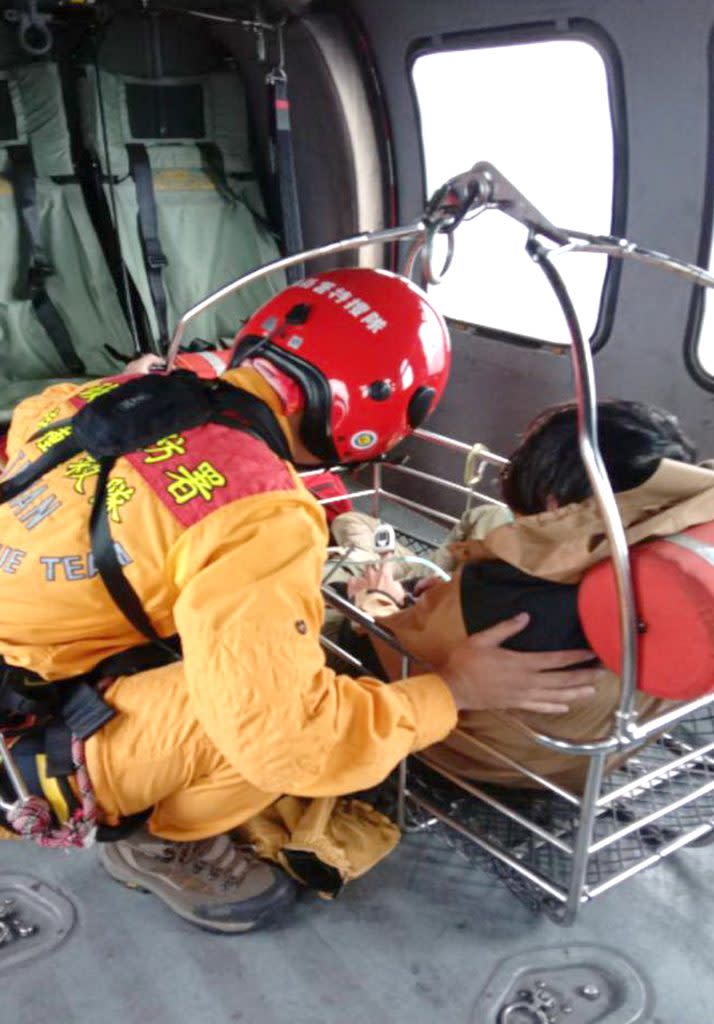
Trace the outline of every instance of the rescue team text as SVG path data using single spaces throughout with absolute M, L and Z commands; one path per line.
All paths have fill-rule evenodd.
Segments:
M 8 546 L 0 544 L 0 571 L 9 574 L 15 574 L 18 567 L 27 554 L 25 551 Z
M 46 582 L 55 582 L 59 580 L 75 581 L 93 578 L 97 573 L 94 557 L 91 552 L 85 555 L 42 556 L 38 559 L 44 567 L 44 577 Z M 114 546 L 119 563 L 122 567 L 131 564 L 132 560 L 120 543 L 115 541 Z
M 78 555 L 48 555 L 40 556 L 38 561 L 42 568 L 42 574 L 45 582 L 89 580 L 98 574 L 92 553 Z M 15 574 L 27 555 L 27 551 L 0 544 L 0 572 Z M 132 564 L 132 559 L 119 542 L 113 542 L 120 566 Z

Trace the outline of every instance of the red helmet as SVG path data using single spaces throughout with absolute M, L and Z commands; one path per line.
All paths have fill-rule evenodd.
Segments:
M 299 385 L 305 398 L 300 437 L 307 448 L 325 463 L 367 461 L 389 450 L 424 421 L 437 403 L 445 387 L 450 365 L 450 341 L 445 323 L 416 284 L 385 270 L 345 268 L 317 274 L 288 287 L 257 310 L 237 335 L 231 367 L 260 354 Z

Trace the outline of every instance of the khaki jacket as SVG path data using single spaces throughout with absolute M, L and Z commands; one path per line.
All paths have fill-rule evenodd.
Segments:
M 587 758 L 551 752 L 531 739 L 518 727 L 518 719 L 537 731 L 573 741 L 594 740 L 608 733 L 620 694 L 619 680 L 609 672 L 594 699 L 574 705 L 567 714 L 556 716 L 522 713 L 518 716 L 487 712 L 470 712 L 459 715 L 460 732 L 427 752 L 429 758 L 447 769 L 467 777 L 508 785 L 529 785 L 525 777 L 469 742 L 468 737 L 490 744 L 514 760 L 568 787 L 581 788 L 584 778 Z M 520 518 L 489 533 L 484 539 L 453 544 L 450 549 L 457 562 L 500 559 L 532 575 L 562 583 L 578 583 L 588 568 L 609 555 L 609 546 L 594 498 L 534 516 Z M 672 534 L 714 518 L 714 471 L 663 459 L 655 474 L 641 486 L 616 496 L 630 545 L 649 538 Z M 458 569 L 451 582 L 433 586 L 415 605 L 383 621 L 407 649 L 437 668 L 445 661 L 452 647 L 466 636 L 460 601 L 460 573 Z M 641 694 L 636 704 L 641 718 L 652 718 L 664 703 Z M 398 659 L 386 645 L 379 645 L 379 655 L 391 675 L 397 669 Z M 610 759 L 609 768 L 621 762 L 623 757 Z

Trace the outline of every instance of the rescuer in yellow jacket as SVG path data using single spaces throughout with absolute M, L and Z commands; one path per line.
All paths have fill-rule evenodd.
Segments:
M 95 814 L 101 824 L 120 827 L 123 820 L 150 811 L 147 828 L 102 847 L 103 864 L 119 880 L 152 890 L 187 920 L 222 931 L 245 931 L 274 916 L 292 900 L 292 884 L 278 869 L 251 858 L 224 835 L 287 795 L 333 798 L 375 785 L 404 757 L 447 736 L 461 708 L 518 706 L 520 701 L 567 702 L 589 695 L 598 675 L 590 670 L 548 672 L 576 662 L 583 653 L 518 655 L 497 646 L 520 625 L 511 623 L 461 643 L 441 670 L 385 686 L 375 680 L 337 675 L 326 668 L 319 641 L 323 612 L 320 581 L 327 540 L 324 515 L 291 466 L 251 432 L 211 423 L 161 436 L 117 461 L 107 481 L 105 512 L 118 562 L 157 634 L 181 637 L 184 660 L 111 680 L 103 698 L 116 715 L 78 746 L 71 741 L 75 772 L 54 770 L 37 734 L 12 748 L 21 764 L 31 764 L 59 819 Z M 222 380 L 259 398 L 274 415 L 297 464 L 356 462 L 377 457 L 407 435 L 431 411 L 446 384 L 450 355 L 447 328 L 421 292 L 410 283 L 389 273 L 354 269 L 317 275 L 285 290 L 252 317 L 237 337 L 232 364 Z M 0 656 L 46 683 L 79 677 L 110 657 L 146 643 L 100 580 L 87 529 L 99 470 L 96 458 L 80 451 L 0 507 Z M 21 404 L 10 427 L 6 482 L 68 438 L 67 417 L 122 385 L 119 378 L 81 386 L 59 385 Z M 503 684 L 483 702 L 478 683 L 487 677 Z M 319 827 L 308 815 L 303 832 Z

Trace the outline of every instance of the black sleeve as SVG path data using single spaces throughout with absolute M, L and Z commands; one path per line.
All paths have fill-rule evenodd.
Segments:
M 503 645 L 511 649 L 523 651 L 544 651 L 588 648 L 588 644 L 580 625 L 577 609 L 577 585 L 561 584 L 539 579 L 503 562 L 481 562 L 466 564 L 461 574 L 461 605 L 465 628 L 471 634 L 490 627 L 521 612 L 529 612 L 530 625 Z

